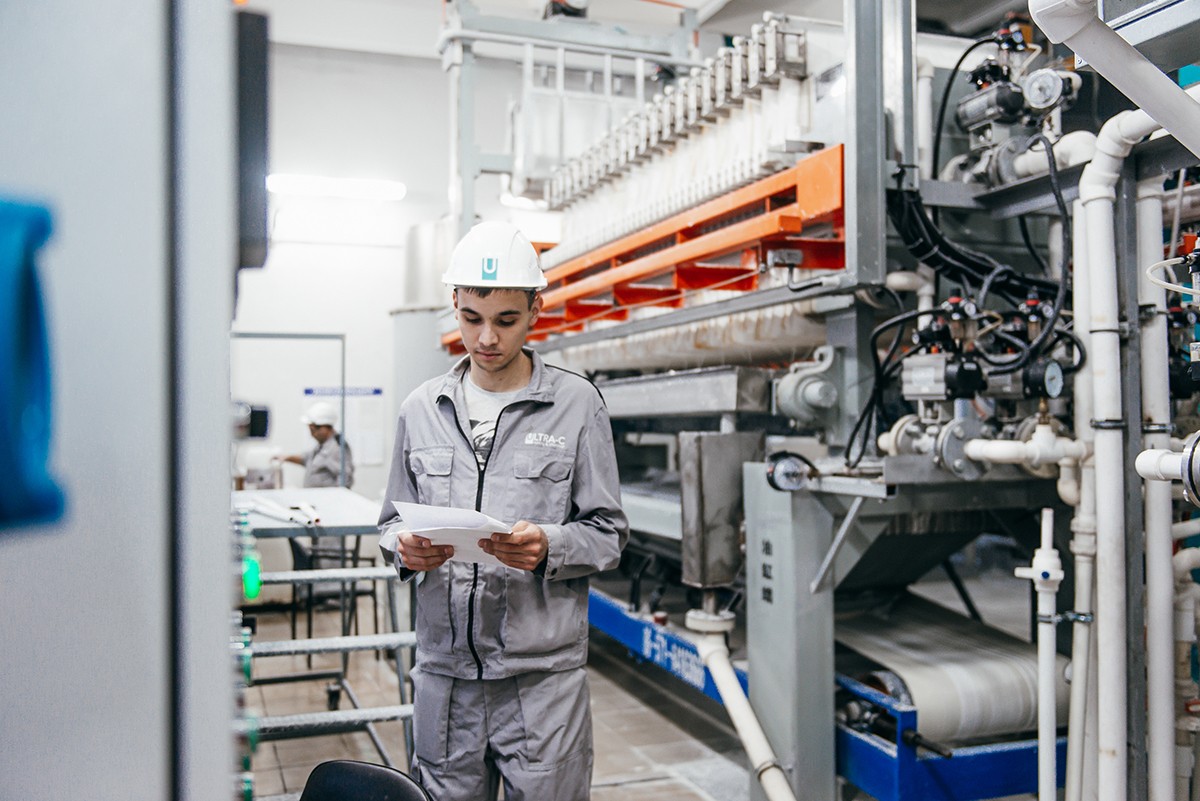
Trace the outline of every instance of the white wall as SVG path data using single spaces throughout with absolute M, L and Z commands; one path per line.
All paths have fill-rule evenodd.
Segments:
M 440 273 L 444 265 L 410 264 L 405 253 L 405 235 L 413 223 L 436 219 L 448 211 L 449 137 L 448 78 L 436 60 L 318 48 L 275 43 L 271 55 L 271 172 L 398 180 L 408 187 L 407 197 L 398 203 L 372 204 L 363 202 L 272 197 L 272 246 L 266 268 L 242 273 L 234 332 L 342 333 L 346 336 L 347 386 L 384 388 L 383 423 L 368 443 L 362 433 L 348 432 L 357 456 L 382 451 L 384 464 L 357 464 L 354 490 L 378 498 L 386 482 L 395 410 L 402 399 L 393 397 L 397 365 L 390 312 L 413 301 L 405 295 L 404 270 L 423 269 Z M 302 394 L 304 387 L 337 385 L 339 379 L 337 346 L 327 342 L 234 340 L 232 346 L 232 390 L 236 398 L 272 408 L 272 435 L 265 445 L 291 454 L 312 446 L 307 430 L 297 419 L 309 401 Z M 478 143 L 496 151 L 503 147 L 505 127 L 485 121 L 505 120 L 508 99 L 516 93 L 519 74 L 515 65 L 493 63 L 479 79 Z M 497 182 L 482 179 L 481 212 L 494 218 L 501 211 L 494 198 Z M 288 466 L 284 478 L 289 487 L 300 485 L 302 469 Z M 411 347 L 434 349 L 433 341 Z

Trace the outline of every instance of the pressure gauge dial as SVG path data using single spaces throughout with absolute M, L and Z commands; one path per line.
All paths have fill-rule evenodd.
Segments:
M 767 460 L 767 476 L 768 484 L 774 489 L 785 492 L 797 491 L 805 486 L 813 471 L 811 462 L 798 454 L 786 451 L 773 454 Z
M 1059 362 L 1049 359 L 1039 359 L 1026 368 L 1024 378 L 1025 393 L 1027 397 L 1033 397 L 1056 398 L 1060 397 L 1065 387 L 1065 379 L 1063 369 Z
M 1040 69 L 1029 75 L 1023 83 L 1025 101 L 1028 107 L 1036 111 L 1047 111 L 1053 108 L 1061 102 L 1066 91 L 1062 77 L 1053 69 Z

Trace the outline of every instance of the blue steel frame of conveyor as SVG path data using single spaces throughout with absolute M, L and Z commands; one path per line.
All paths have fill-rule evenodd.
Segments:
M 719 702 L 720 696 L 708 671 L 704 666 L 693 643 L 662 626 L 629 612 L 622 603 L 592 588 L 590 592 L 589 621 L 592 626 L 624 645 L 635 658 L 652 663 Z M 735 670 L 744 691 L 748 689 L 748 680 L 744 670 Z
M 917 729 L 917 710 L 844 675 L 836 676 L 838 688 L 880 708 L 896 721 L 897 741 L 837 724 L 837 774 L 879 801 L 972 801 L 1037 792 L 1037 740 L 1025 740 L 955 748 L 951 758 L 921 751 L 903 742 L 903 732 Z M 626 646 L 634 657 L 654 664 L 715 700 L 721 699 L 693 644 L 669 630 L 628 611 L 622 603 L 594 589 L 590 591 L 589 624 Z M 1057 739 L 1057 783 L 1061 788 L 1064 776 L 1066 737 Z M 736 671 L 743 690 L 749 689 L 745 671 Z
M 882 708 L 896 721 L 897 742 L 870 733 L 858 731 L 841 724 L 837 725 L 837 768 L 839 775 L 879 801 L 969 801 L 1037 792 L 1037 741 L 1028 740 L 955 748 L 950 758 L 922 752 L 903 742 L 903 732 L 917 729 L 917 709 L 840 674 L 836 680 L 840 688 L 869 703 Z M 1058 737 L 1056 750 L 1057 786 L 1063 785 L 1066 748 L 1066 737 Z

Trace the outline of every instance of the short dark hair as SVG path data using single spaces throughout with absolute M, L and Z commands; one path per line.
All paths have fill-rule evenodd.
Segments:
M 480 298 L 486 298 L 494 292 L 509 289 L 500 287 L 479 287 L 455 286 L 454 291 L 464 290 L 473 294 Z M 531 310 L 540 292 L 538 289 L 515 289 L 512 291 L 524 291 L 527 297 L 528 305 Z

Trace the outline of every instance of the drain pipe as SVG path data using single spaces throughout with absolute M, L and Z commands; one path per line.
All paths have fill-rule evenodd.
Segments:
M 1064 43 L 1154 119 L 1194 154 L 1200 157 L 1200 104 L 1099 18 L 1096 0 L 1029 0 L 1029 9 L 1035 23 L 1053 43 Z
M 1041 518 L 1041 541 L 1030 566 L 1017 568 L 1014 575 L 1032 581 L 1036 592 L 1037 627 L 1038 703 L 1038 801 L 1057 801 L 1056 763 L 1056 641 L 1055 628 L 1058 617 L 1056 611 L 1056 595 L 1064 574 L 1058 554 L 1053 544 L 1054 511 L 1044 507 Z
M 1175 722 L 1174 631 L 1175 587 L 1172 568 L 1172 504 L 1170 484 L 1147 480 L 1144 484 L 1146 619 L 1148 796 L 1151 801 L 1170 801 L 1175 798 L 1176 760 L 1183 761 L 1185 754 L 1177 751 Z M 1152 308 L 1154 313 L 1143 321 L 1141 339 L 1141 387 L 1146 448 L 1167 448 L 1170 444 L 1171 413 L 1167 357 L 1168 347 L 1165 292 L 1150 281 L 1144 269 L 1162 260 L 1162 178 L 1138 183 L 1136 214 L 1138 258 L 1138 301 L 1141 308 Z M 1190 759 L 1190 743 L 1184 743 L 1186 755 Z
M 1080 197 L 1085 208 L 1089 257 L 1082 265 L 1076 265 L 1075 290 L 1090 293 L 1090 362 L 1092 367 L 1095 480 L 1097 484 L 1097 603 L 1096 622 L 1098 646 L 1098 796 L 1101 801 L 1127 801 L 1127 700 L 1124 501 L 1121 375 L 1114 211 L 1115 189 L 1125 155 L 1145 133 L 1132 138 L 1122 134 L 1121 123 L 1131 115 L 1127 112 L 1105 123 L 1098 141 L 1097 152 L 1080 177 Z
M 744 692 L 731 663 L 725 637 L 734 627 L 733 613 L 694 609 L 687 612 L 686 626 L 701 635 L 696 642 L 697 651 L 713 679 L 723 703 L 733 723 L 749 759 L 752 771 L 762 786 L 768 801 L 797 801 L 792 788 Z
M 1085 752 L 1095 752 L 1095 739 L 1087 736 L 1089 709 L 1096 685 L 1090 681 L 1094 673 L 1092 622 L 1096 544 L 1096 485 L 1093 459 L 1090 455 L 1079 462 L 1079 502 L 1071 522 L 1072 537 L 1071 550 L 1074 557 L 1075 585 L 1074 609 L 1076 616 L 1072 625 L 1071 675 L 1067 756 L 1065 778 L 1065 801 L 1081 801 L 1092 793 L 1084 794 Z M 1075 373 L 1073 385 L 1075 436 L 1090 452 L 1093 444 L 1091 360 L 1085 360 L 1084 365 Z M 1086 269 L 1088 241 L 1082 202 L 1073 202 L 1073 261 L 1077 277 Z M 1074 319 L 1082 321 L 1090 319 L 1089 292 L 1076 290 L 1073 294 Z M 1081 338 L 1086 350 L 1090 353 L 1090 338 L 1086 325 L 1076 325 L 1076 335 Z M 1091 717 L 1094 726 L 1095 711 L 1093 707 Z

